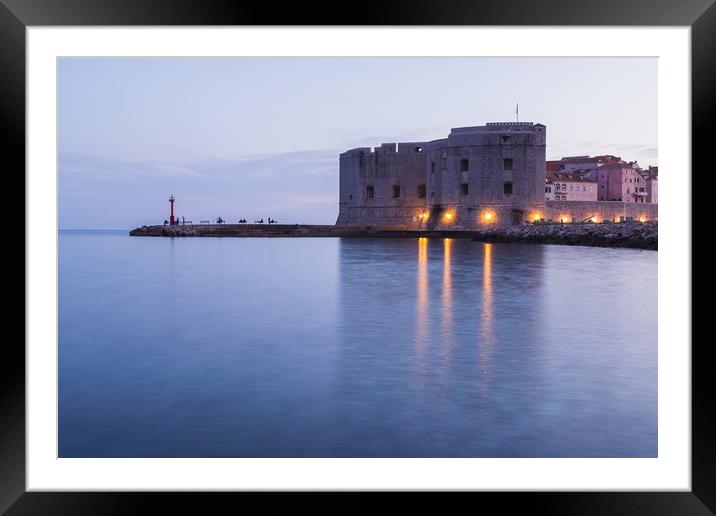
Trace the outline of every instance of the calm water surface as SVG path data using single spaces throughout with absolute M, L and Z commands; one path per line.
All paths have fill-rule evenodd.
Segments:
M 61 231 L 59 238 L 59 452 L 62 457 L 648 457 L 657 455 L 657 253 L 652 251 L 486 243 L 457 240 L 374 239 L 132 238 L 125 232 Z

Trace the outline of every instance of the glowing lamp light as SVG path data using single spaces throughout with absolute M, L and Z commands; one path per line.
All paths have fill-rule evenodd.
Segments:
M 445 217 L 447 220 L 451 220 L 453 218 L 453 214 L 451 212 L 447 212 L 445 215 Z
M 638 220 L 643 223 L 647 221 L 647 220 L 646 216 L 640 216 Z

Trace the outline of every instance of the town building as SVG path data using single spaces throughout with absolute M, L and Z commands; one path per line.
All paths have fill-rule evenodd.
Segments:
M 614 163 L 600 166 L 597 171 L 598 193 L 598 200 L 603 201 L 613 201 L 634 202 L 643 203 L 647 202 L 647 184 L 639 169 L 634 166 L 634 163 Z
M 579 170 L 574 172 L 547 172 L 545 194 L 546 200 L 590 201 L 598 201 L 598 184 L 596 180 L 589 179 Z
M 658 203 L 658 166 L 650 166 L 648 170 L 642 171 L 642 175 L 645 181 L 646 185 L 646 191 L 647 193 L 646 202 L 655 204 Z

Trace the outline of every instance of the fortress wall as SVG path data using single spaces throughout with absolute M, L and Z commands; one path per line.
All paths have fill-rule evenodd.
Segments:
M 476 207 L 487 204 L 520 205 L 544 202 L 545 156 L 545 135 L 525 132 L 517 134 L 489 132 L 456 133 L 454 129 L 447 139 L 429 143 L 428 151 L 428 204 L 434 206 L 457 205 Z M 512 182 L 512 194 L 504 194 L 504 182 Z M 512 170 L 505 170 L 505 159 L 512 159 Z M 463 191 L 462 184 L 467 184 L 467 195 Z M 467 170 L 464 170 L 463 160 L 467 160 Z M 540 131 L 547 130 L 539 126 Z
M 531 220 L 539 219 L 545 211 L 545 203 L 534 203 L 517 206 L 490 204 L 484 204 L 479 206 L 447 205 L 428 211 L 430 217 L 428 223 L 423 225 L 424 229 L 447 230 L 482 230 L 526 223 Z M 454 215 L 450 218 L 448 214 Z
M 339 213 L 337 224 L 365 224 L 399 226 L 416 226 L 417 217 L 425 208 L 425 198 L 420 196 L 419 186 L 425 185 L 426 151 L 427 144 L 423 142 L 405 142 L 398 144 L 393 143 L 383 144 L 372 151 L 365 148 L 355 149 L 342 154 L 340 158 L 340 192 Z M 399 194 L 396 198 L 394 187 L 399 188 Z M 372 187 L 372 198 L 367 190 Z
M 646 221 L 658 221 L 658 204 L 653 204 L 610 201 L 548 201 L 544 203 L 524 204 L 520 206 L 490 205 L 470 206 L 447 204 L 437 209 L 426 207 L 419 207 L 407 209 L 377 208 L 354 212 L 350 224 L 358 224 L 378 226 L 388 226 L 409 229 L 452 230 L 481 230 L 522 224 L 543 218 L 546 220 L 571 222 L 573 217 L 578 223 L 594 216 L 593 221 L 600 223 L 605 220 L 619 220 L 620 216 L 632 217 L 637 220 Z M 421 219 L 419 214 L 427 214 L 428 219 Z M 449 213 L 453 214 L 450 220 L 445 216 Z
M 573 217 L 579 222 L 593 216 L 595 222 L 601 222 L 605 220 L 618 220 L 620 216 L 626 216 L 645 221 L 658 221 L 658 204 L 611 201 L 547 201 L 544 213 L 544 219 L 559 222 L 561 218 L 571 222 Z

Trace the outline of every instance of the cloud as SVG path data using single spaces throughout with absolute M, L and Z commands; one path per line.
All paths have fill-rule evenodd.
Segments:
M 105 181 L 134 182 L 149 177 L 177 177 L 198 176 L 198 173 L 186 164 L 161 162 L 118 160 L 95 156 L 71 153 L 60 153 L 58 161 L 60 180 L 69 175 L 80 176 Z
M 289 222 L 331 223 L 335 220 L 338 198 L 338 150 L 315 149 L 258 155 L 238 155 L 233 157 L 151 162 L 112 159 L 78 154 L 61 154 L 59 161 L 60 211 L 62 227 L 82 227 L 91 223 L 97 227 L 129 227 L 163 220 L 168 205 L 166 199 L 171 192 L 177 197 L 176 211 L 190 220 L 202 220 L 221 216 L 228 220 L 266 216 Z M 112 188 L 107 187 L 107 181 L 112 182 Z

